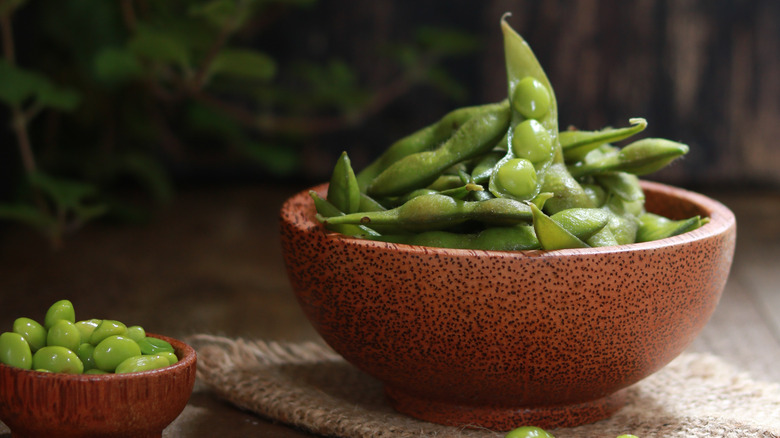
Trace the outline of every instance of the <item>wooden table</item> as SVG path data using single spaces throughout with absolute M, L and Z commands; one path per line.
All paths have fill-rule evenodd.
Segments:
M 182 191 L 173 203 L 162 210 L 156 220 L 145 225 L 124 226 L 93 224 L 72 237 L 61 250 L 51 251 L 42 240 L 25 230 L 10 226 L 0 231 L 0 328 L 10 328 L 14 318 L 22 315 L 40 319 L 50 303 L 66 297 L 75 303 L 78 318 L 107 317 L 145 326 L 148 331 L 180 337 L 203 332 L 228 336 L 293 341 L 319 339 L 298 308 L 288 283 L 279 251 L 277 213 L 284 199 L 305 187 L 283 188 L 266 185 L 257 187 L 215 188 Z M 738 221 L 738 240 L 734 266 L 720 304 L 709 324 L 690 347 L 690 351 L 711 352 L 752 374 L 757 379 L 780 382 L 780 269 L 777 261 L 780 255 L 780 193 L 709 192 L 734 210 Z M 304 437 L 312 435 L 245 413 L 219 400 L 198 386 L 183 414 L 163 434 L 167 437 Z M 10 438 L 9 430 L 0 422 L 0 438 Z

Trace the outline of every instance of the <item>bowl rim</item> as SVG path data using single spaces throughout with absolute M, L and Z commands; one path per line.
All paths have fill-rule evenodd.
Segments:
M 678 246 L 722 235 L 731 231 L 736 232 L 736 219 L 734 213 L 726 206 L 720 202 L 703 194 L 671 185 L 641 179 L 640 184 L 644 190 L 679 199 L 694 205 L 702 212 L 700 216 L 709 218 L 709 222 L 696 229 L 679 235 L 652 241 L 627 244 L 613 246 L 548 250 L 539 249 L 516 251 L 492 250 L 479 250 L 456 248 L 448 248 L 397 243 L 366 239 L 350 236 L 327 230 L 315 217 L 314 203 L 308 193 L 313 190 L 323 195 L 329 183 L 324 183 L 302 190 L 285 201 L 280 212 L 282 222 L 288 222 L 301 233 L 321 233 L 323 238 L 340 242 L 348 246 L 395 250 L 409 253 L 432 254 L 467 257 L 478 255 L 493 257 L 543 257 L 582 256 L 598 254 L 613 254 L 632 251 L 641 251 Z M 305 199 L 306 212 L 294 207 L 298 199 Z M 295 217 L 303 220 L 296 222 Z
M 168 342 L 177 350 L 182 352 L 182 356 L 175 364 L 152 370 L 118 374 L 114 373 L 104 374 L 79 374 L 59 373 L 31 370 L 15 367 L 0 363 L 0 370 L 5 369 L 11 370 L 12 373 L 23 374 L 32 378 L 42 379 L 93 382 L 124 382 L 141 379 L 144 379 L 153 375 L 175 373 L 178 371 L 183 371 L 190 367 L 195 365 L 197 356 L 194 348 L 182 341 L 177 339 L 162 335 L 153 333 L 146 333 L 146 336 L 157 338 Z

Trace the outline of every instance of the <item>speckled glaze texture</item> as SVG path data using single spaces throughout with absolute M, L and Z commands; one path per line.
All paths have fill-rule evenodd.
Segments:
M 526 424 L 548 427 L 572 426 L 597 421 L 614 413 L 624 403 L 621 390 L 660 369 L 685 349 L 708 321 L 718 302 L 729 273 L 736 241 L 736 221 L 729 208 L 705 196 L 665 185 L 643 182 L 648 210 L 677 219 L 699 214 L 711 218 L 709 223 L 695 231 L 664 240 L 616 247 L 545 251 L 509 252 L 442 249 L 360 240 L 327 232 L 315 218 L 315 210 L 306 190 L 288 200 L 281 210 L 281 239 L 290 281 L 304 312 L 323 339 L 346 360 L 385 383 L 386 393 L 398 411 L 435 423 L 505 430 Z M 324 195 L 325 185 L 314 188 Z
M 180 360 L 172 366 L 156 370 L 136 373 L 101 375 L 73 375 L 28 371 L 0 364 L 0 419 L 11 429 L 13 438 L 75 438 L 98 437 L 127 438 L 158 438 L 162 436 L 162 432 L 184 409 L 192 392 L 196 374 L 196 353 L 191 347 L 179 341 L 167 337 L 149 334 L 172 343 Z

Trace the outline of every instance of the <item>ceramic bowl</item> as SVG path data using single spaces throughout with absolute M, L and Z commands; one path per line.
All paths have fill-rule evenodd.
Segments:
M 508 252 L 447 249 L 368 241 L 327 232 L 315 218 L 315 209 L 306 190 L 289 199 L 281 209 L 281 241 L 289 279 L 303 311 L 323 339 L 349 362 L 382 382 L 395 410 L 434 423 L 505 430 L 529 423 L 541 427 L 576 426 L 608 417 L 624 404 L 625 388 L 663 367 L 684 350 L 706 324 L 717 305 L 729 273 L 736 240 L 735 217 L 727 207 L 703 195 L 657 183 L 643 182 L 648 211 L 679 219 L 699 214 L 710 218 L 710 222 L 697 230 L 658 241 L 613 247 L 544 251 Z M 314 189 L 325 194 L 325 184 Z
M 191 347 L 177 340 L 159 335 L 147 334 L 167 341 L 172 344 L 180 360 L 174 365 L 157 370 L 124 374 L 90 375 L 75 375 L 29 371 L 0 364 L 0 419 L 11 429 L 13 438 L 44 438 L 109 437 L 158 438 L 162 436 L 162 431 L 182 412 L 190 397 L 195 380 L 196 362 L 196 353 Z

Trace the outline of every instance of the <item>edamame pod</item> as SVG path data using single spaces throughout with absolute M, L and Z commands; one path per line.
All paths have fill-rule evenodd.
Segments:
M 434 124 L 427 126 L 395 142 L 370 164 L 356 175 L 360 189 L 365 193 L 368 186 L 380 173 L 402 158 L 420 152 L 434 149 L 451 137 L 466 121 L 485 110 L 490 104 L 456 109 L 447 114 Z
M 351 165 L 350 160 L 346 152 L 342 152 L 334 168 L 328 188 L 326 198 L 331 203 L 342 212 L 347 213 L 353 213 L 359 211 L 361 200 L 360 191 L 357 180 Z
M 539 249 L 539 243 L 531 225 L 518 225 L 507 227 L 489 227 L 477 233 L 457 233 L 445 231 L 431 231 L 409 234 L 384 235 L 370 238 L 373 240 L 432 247 L 469 249 L 474 250 L 517 251 Z
M 568 167 L 569 172 L 576 178 L 602 173 L 618 171 L 628 172 L 639 176 L 654 172 L 668 165 L 674 160 L 687 153 L 689 149 L 687 145 L 664 139 L 648 138 L 634 142 L 623 148 L 616 153 L 606 154 L 600 158 L 577 163 Z
M 679 220 L 672 220 L 656 214 L 650 213 L 643 213 L 639 218 L 639 224 L 636 237 L 636 242 L 643 242 L 661 239 L 678 235 L 686 232 L 698 228 L 703 224 L 700 216 L 695 216 L 687 219 Z
M 609 215 L 601 209 L 591 208 L 570 208 L 572 209 L 563 210 L 550 216 L 550 218 L 579 239 L 585 241 L 604 228 L 609 222 Z
M 437 194 L 419 196 L 396 208 L 379 212 L 369 212 L 331 217 L 320 217 L 319 219 L 327 224 L 335 224 L 392 225 L 408 231 L 423 231 L 437 229 L 445 229 L 472 220 L 490 224 L 509 225 L 524 223 L 530 223 L 532 219 L 530 208 L 524 203 L 506 198 L 495 198 L 484 201 L 464 201 L 456 200 L 448 196 Z
M 553 250 L 571 248 L 586 248 L 588 245 L 542 212 L 536 205 L 532 203 L 531 208 L 533 216 L 533 226 L 538 240 L 542 249 L 549 250 Z
M 445 170 L 462 161 L 479 155 L 491 149 L 504 134 L 509 123 L 509 103 L 505 101 L 488 107 L 470 118 L 446 141 L 434 150 L 415 153 L 396 161 L 376 177 L 367 188 L 367 193 L 371 196 L 380 198 L 401 195 L 412 190 L 426 187 L 437 179 Z
M 379 233 L 368 227 L 361 225 L 343 224 L 339 225 L 335 224 L 330 224 L 325 226 L 330 230 L 343 234 L 353 236 L 366 236 L 379 235 Z M 312 190 L 309 193 L 314 202 L 318 214 L 328 217 L 343 215 L 344 213 L 342 212 L 332 204 L 325 199 L 321 198 L 318 193 Z
M 544 71 L 527 42 L 508 25 L 505 14 L 501 21 L 507 77 L 508 91 L 512 109 L 510 125 L 506 135 L 508 147 L 505 155 L 496 165 L 488 184 L 488 188 L 492 194 L 498 197 L 506 197 L 523 201 L 531 199 L 541 191 L 546 170 L 551 163 L 562 160 L 558 135 L 557 105 L 553 89 Z M 528 179 L 526 185 L 507 184 L 506 174 L 511 173 L 518 168 L 519 159 L 526 160 L 533 166 L 535 174 L 533 179 Z
M 623 140 L 632 136 L 644 130 L 647 126 L 647 121 L 643 118 L 630 118 L 629 123 L 633 126 L 622 128 L 606 128 L 599 131 L 586 131 L 572 130 L 559 133 L 559 138 L 565 162 L 572 163 L 583 160 L 588 152 L 606 143 L 611 143 Z

